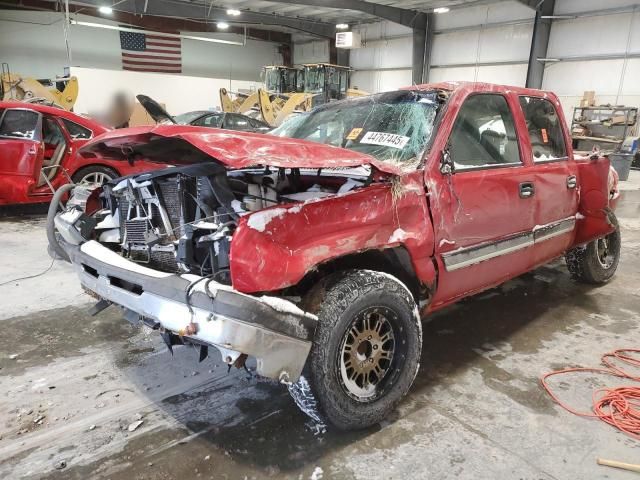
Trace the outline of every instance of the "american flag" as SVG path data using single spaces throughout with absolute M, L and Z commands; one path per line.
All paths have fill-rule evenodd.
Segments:
M 122 65 L 124 70 L 128 70 L 148 72 L 177 73 L 181 73 L 181 38 L 166 36 L 158 33 L 150 34 L 125 31 L 120 31 L 120 38 L 122 57 Z

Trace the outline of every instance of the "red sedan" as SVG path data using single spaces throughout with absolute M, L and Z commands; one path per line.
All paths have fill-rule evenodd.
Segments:
M 55 189 L 69 182 L 69 177 L 76 183 L 102 183 L 116 177 L 165 167 L 164 166 L 137 160 L 134 164 L 101 158 L 85 158 L 77 154 L 78 149 L 89 140 L 110 129 L 88 118 L 60 109 L 43 105 L 0 101 L 0 205 L 42 203 L 50 201 L 53 194 L 49 184 Z

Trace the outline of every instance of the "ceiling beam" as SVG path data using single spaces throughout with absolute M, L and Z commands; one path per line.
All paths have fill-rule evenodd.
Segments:
M 361 12 L 412 28 L 426 28 L 426 13 L 379 4 L 361 0 L 269 0 L 270 2 L 302 5 L 347 10 L 351 10 Z
M 159 32 L 171 33 L 188 32 L 207 32 L 230 33 L 244 35 L 245 31 L 244 27 L 236 27 L 232 26 L 223 31 L 217 28 L 215 24 L 196 20 L 135 15 L 127 12 L 114 11 L 112 15 L 107 16 L 100 14 L 97 8 L 91 7 L 82 7 L 75 5 L 70 5 L 70 13 L 77 13 Z M 287 45 L 291 44 L 291 34 L 277 31 L 246 27 L 246 38 L 283 44 Z M 59 11 L 56 3 L 48 0 L 20 0 L 20 2 L 8 3 L 4 0 L 0 0 L 0 8 L 43 11 Z
M 228 22 L 230 25 L 257 24 L 265 26 L 280 26 L 322 37 L 331 38 L 335 37 L 335 26 L 328 23 L 270 14 L 245 11 L 238 17 L 231 17 L 226 14 L 226 8 L 217 7 L 210 4 L 190 2 L 175 0 L 126 0 L 115 3 L 113 8 L 114 12 L 122 12 L 142 16 L 152 16 L 214 23 L 220 21 Z M 105 4 L 104 0 L 69 0 L 69 4 L 82 7 L 96 8 Z M 58 0 L 45 0 L 56 4 Z

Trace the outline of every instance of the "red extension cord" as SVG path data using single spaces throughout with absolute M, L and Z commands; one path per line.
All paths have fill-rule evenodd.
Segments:
M 633 354 L 640 354 L 640 349 L 619 349 L 605 354 L 601 357 L 602 363 L 608 368 L 569 368 L 544 374 L 541 378 L 541 384 L 549 394 L 561 407 L 574 414 L 580 416 L 600 419 L 624 432 L 634 438 L 640 440 L 640 386 L 622 386 L 614 388 L 601 388 L 593 391 L 593 413 L 588 413 L 576 411 L 561 401 L 552 391 L 547 382 L 548 378 L 555 375 L 577 372 L 585 372 L 598 373 L 617 377 L 636 382 L 640 382 L 640 376 L 635 376 L 630 374 L 622 368 L 615 365 L 612 361 L 616 360 L 621 363 L 640 368 L 640 359 L 633 356 Z

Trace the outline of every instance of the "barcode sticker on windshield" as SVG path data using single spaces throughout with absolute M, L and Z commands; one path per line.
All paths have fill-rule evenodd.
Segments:
M 359 142 L 363 144 L 370 144 L 390 147 L 400 149 L 404 148 L 410 139 L 410 137 L 389 133 L 368 131 Z

